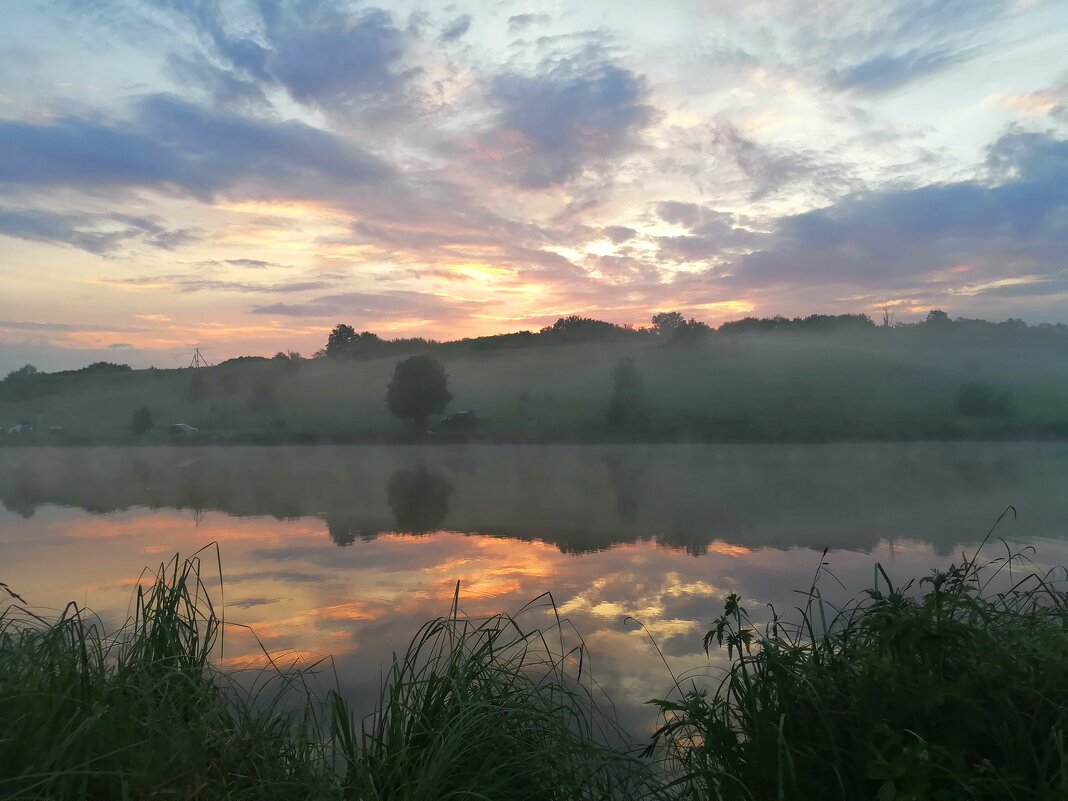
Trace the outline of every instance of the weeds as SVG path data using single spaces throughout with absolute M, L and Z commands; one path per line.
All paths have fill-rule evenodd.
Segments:
M 254 677 L 222 673 L 210 662 L 223 628 L 202 580 L 199 556 L 162 565 L 150 586 L 138 588 L 131 618 L 117 633 L 105 636 L 103 622 L 71 603 L 55 622 L 29 611 L 6 585 L 0 585 L 9 603 L 0 610 L 0 799 L 362 799 L 599 799 L 644 797 L 652 785 L 637 758 L 610 746 L 622 736 L 610 717 L 597 709 L 595 687 L 585 670 L 585 645 L 565 646 L 565 620 L 548 631 L 521 628 L 517 618 L 499 616 L 477 623 L 458 612 L 458 588 L 450 615 L 423 625 L 407 652 L 390 668 L 376 712 L 359 725 L 337 692 L 316 693 L 311 671 L 280 671 L 272 665 Z
M 280 671 L 273 664 L 254 676 L 225 674 L 211 664 L 224 629 L 202 580 L 199 555 L 161 565 L 153 581 L 138 588 L 129 621 L 114 634 L 105 634 L 102 621 L 72 604 L 53 622 L 38 616 L 4 583 L 0 611 L 0 799 L 349 799 L 353 801 L 635 799 L 954 801 L 958 799 L 1060 801 L 1068 797 L 1068 599 L 1064 571 L 1014 576 L 1026 553 L 981 562 L 977 553 L 914 584 L 895 586 L 879 567 L 874 587 L 846 605 L 834 605 L 820 590 L 823 561 L 797 615 L 756 625 L 739 597 L 731 595 L 704 640 L 706 651 L 725 646 L 729 667 L 714 693 L 676 680 L 672 697 L 655 700 L 663 719 L 642 759 L 630 750 L 601 691 L 590 677 L 585 646 L 546 594 L 515 615 L 473 621 L 459 610 L 459 586 L 448 615 L 421 626 L 405 653 L 394 657 L 374 713 L 358 721 L 337 691 L 318 692 L 311 671 Z M 525 611 L 556 614 L 548 628 L 522 626 Z
M 654 700 L 664 718 L 647 753 L 658 753 L 680 797 L 718 799 L 875 799 L 879 801 L 937 799 L 1068 799 L 1068 609 L 1062 572 L 1011 577 L 1012 567 L 1025 553 L 981 562 L 977 554 L 913 584 L 896 587 L 879 567 L 875 588 L 841 608 L 828 602 L 814 581 L 794 625 L 774 614 L 766 626 L 756 627 L 738 597 L 732 594 L 705 639 L 705 647 L 726 646 L 730 666 L 716 692 L 710 695 L 694 685 L 671 698 Z M 991 589 L 998 580 L 1007 585 L 1001 592 Z

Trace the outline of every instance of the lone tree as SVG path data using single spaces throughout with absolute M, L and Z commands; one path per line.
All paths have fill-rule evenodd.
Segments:
M 140 438 L 145 433 L 154 427 L 154 422 L 150 411 L 147 406 L 142 406 L 136 410 L 133 414 L 131 422 L 131 431 L 134 437 Z
M 391 412 L 399 418 L 411 420 L 416 434 L 425 433 L 426 419 L 429 415 L 442 413 L 453 396 L 448 390 L 446 373 L 440 362 L 428 355 L 414 355 L 397 362 L 387 390 L 387 404 Z

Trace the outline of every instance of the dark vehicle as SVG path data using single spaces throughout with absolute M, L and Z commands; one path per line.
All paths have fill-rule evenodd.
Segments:
M 469 409 L 444 416 L 440 419 L 437 427 L 439 431 L 446 432 L 462 432 L 474 430 L 478 423 L 478 417 L 477 410 Z

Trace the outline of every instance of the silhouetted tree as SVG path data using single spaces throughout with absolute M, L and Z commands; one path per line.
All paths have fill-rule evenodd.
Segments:
M 23 367 L 13 370 L 6 375 L 4 381 L 15 381 L 35 375 L 40 371 L 32 364 L 26 364 Z
M 928 325 L 943 325 L 951 322 L 948 313 L 939 309 L 928 311 L 925 323 Z
M 648 419 L 643 407 L 643 382 L 632 358 L 624 356 L 612 371 L 613 385 L 613 395 L 608 407 L 606 416 L 609 427 L 621 431 L 635 431 L 644 428 Z
M 446 373 L 440 362 L 428 355 L 415 355 L 397 362 L 392 378 L 387 389 L 387 405 L 391 412 L 399 418 L 411 420 L 417 434 L 425 433 L 426 419 L 429 415 L 442 413 L 453 396 L 448 390 Z
M 387 499 L 399 530 L 410 533 L 425 533 L 441 529 L 448 513 L 449 499 L 454 487 L 441 475 L 421 467 L 414 469 L 400 469 L 393 473 L 387 485 Z
M 653 331 L 659 336 L 668 337 L 672 335 L 685 325 L 686 321 L 683 315 L 678 312 L 661 312 L 654 315 L 651 320 Z
M 709 326 L 692 318 L 688 320 L 679 312 L 659 312 L 652 317 L 652 331 L 665 343 L 674 345 L 689 342 L 694 342 L 712 332 Z
M 207 394 L 207 388 L 203 373 L 200 370 L 196 370 L 191 378 L 189 392 L 190 399 L 195 402 L 199 402 L 205 398 Z
M 337 324 L 329 335 L 325 350 L 326 356 L 336 356 L 341 355 L 347 351 L 355 341 L 357 336 L 355 331 L 351 326 L 344 324 Z
M 142 406 L 133 413 L 131 424 L 131 431 L 134 436 L 138 438 L 154 427 L 154 422 L 148 406 Z

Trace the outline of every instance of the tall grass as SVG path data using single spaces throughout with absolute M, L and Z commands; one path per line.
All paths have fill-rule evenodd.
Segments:
M 272 702 L 262 704 L 210 664 L 222 625 L 202 582 L 199 557 L 162 564 L 152 584 L 138 587 L 131 619 L 118 632 L 106 633 L 102 621 L 71 603 L 57 620 L 46 620 L 19 603 L 9 603 L 0 614 L 0 798 L 37 799 L 253 798 L 258 799 L 307 797 L 306 788 L 320 789 L 325 778 L 316 728 L 301 714 L 284 713 Z
M 1064 571 L 1013 575 L 1013 565 L 1023 554 L 984 561 L 977 554 L 914 583 L 895 587 L 880 566 L 874 588 L 845 606 L 830 604 L 814 581 L 793 624 L 775 614 L 765 626 L 755 626 L 740 599 L 732 594 L 705 639 L 705 647 L 725 646 L 731 664 L 714 694 L 692 685 L 672 697 L 656 700 L 664 720 L 647 752 L 660 754 L 678 797 L 710 799 L 793 799 L 907 801 L 926 799 L 1068 799 L 1068 599 L 1064 591 Z
M 597 703 L 598 690 L 585 669 L 585 649 L 581 641 L 569 647 L 565 639 L 566 624 L 558 618 L 549 632 L 521 627 L 518 617 L 500 615 L 476 622 L 458 614 L 458 586 L 450 616 L 423 625 L 402 657 L 393 661 L 379 705 L 358 733 L 339 705 L 336 729 L 342 733 L 350 785 L 358 798 L 412 801 L 442 799 L 627 799 L 647 796 L 652 786 L 647 768 L 625 752 L 607 746 L 623 742 L 623 733 Z M 531 603 L 556 608 L 548 594 Z
M 517 619 L 500 615 L 480 623 L 460 614 L 456 595 L 450 615 L 426 624 L 388 673 L 376 712 L 360 723 L 337 692 L 318 693 L 308 671 L 284 672 L 271 667 L 251 677 L 223 673 L 211 664 L 223 628 L 202 580 L 199 556 L 161 566 L 153 582 L 138 588 L 130 621 L 116 632 L 106 635 L 101 621 L 71 603 L 56 621 L 37 616 L 4 584 L 0 588 L 7 601 L 0 614 L 0 799 L 150 799 L 500 799 L 637 798 L 650 788 L 638 759 L 615 748 L 620 731 L 597 706 L 595 685 L 588 679 L 582 642 L 566 647 L 562 620 L 549 631 L 521 628 Z
M 353 801 L 630 799 L 659 798 L 741 801 L 1003 799 L 1061 801 L 1068 797 L 1068 602 L 1065 571 L 1016 573 L 1026 553 L 982 561 L 977 553 L 918 582 L 895 586 L 879 567 L 874 587 L 852 602 L 835 605 L 822 592 L 823 561 L 797 613 L 758 626 L 735 594 L 705 637 L 705 648 L 726 647 L 729 665 L 712 693 L 676 681 L 674 695 L 654 701 L 663 718 L 642 760 L 630 749 L 590 671 L 583 641 L 558 615 L 545 628 L 524 626 L 525 612 L 556 612 L 551 595 L 544 595 L 518 614 L 474 621 L 460 612 L 458 588 L 448 614 L 421 627 L 404 653 L 394 656 L 373 714 L 359 721 L 336 691 L 319 692 L 312 673 L 269 668 L 249 676 L 223 673 L 213 665 L 223 628 L 201 577 L 200 557 L 170 560 L 137 592 L 127 625 L 108 635 L 100 620 L 72 604 L 54 621 L 38 616 L 4 583 L 0 591 L 0 799 L 349 799 Z

